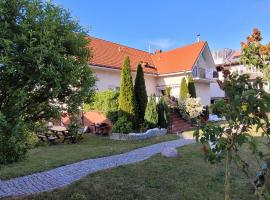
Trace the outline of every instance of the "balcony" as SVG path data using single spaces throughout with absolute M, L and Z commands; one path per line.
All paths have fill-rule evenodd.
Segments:
M 193 67 L 192 75 L 193 73 L 194 80 L 206 82 L 213 81 L 214 78 L 218 78 L 215 76 L 217 76 L 217 72 L 213 70 L 207 70 L 204 68 L 199 67 L 195 67 L 194 69 Z

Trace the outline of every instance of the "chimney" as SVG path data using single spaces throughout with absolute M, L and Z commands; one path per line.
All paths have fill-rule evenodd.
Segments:
M 155 51 L 155 54 L 162 53 L 162 51 L 163 50 L 159 49 Z
M 200 34 L 198 32 L 197 37 L 197 42 L 200 42 Z

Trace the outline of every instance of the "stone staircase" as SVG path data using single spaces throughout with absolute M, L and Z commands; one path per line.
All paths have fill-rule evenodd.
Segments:
M 194 125 L 188 122 L 181 118 L 177 112 L 172 112 L 170 116 L 170 132 L 174 134 L 176 133 L 180 133 L 191 129 L 195 126 Z

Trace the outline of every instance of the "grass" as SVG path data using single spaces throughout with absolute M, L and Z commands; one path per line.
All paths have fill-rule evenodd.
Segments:
M 138 141 L 120 141 L 110 140 L 109 138 L 89 135 L 86 135 L 82 141 L 76 144 L 60 144 L 52 146 L 45 146 L 32 149 L 27 153 L 27 158 L 24 160 L 13 164 L 2 166 L 0 164 L 0 179 L 7 179 L 30 174 L 47 170 L 72 163 L 87 159 L 101 157 L 126 152 L 130 150 L 160 142 L 177 139 L 177 135 L 168 135 L 160 137 L 155 137 L 150 139 Z
M 224 199 L 224 162 L 217 165 L 212 165 L 204 161 L 200 143 L 178 148 L 180 156 L 176 158 L 165 158 L 160 155 L 156 155 L 148 160 L 139 163 L 101 171 L 88 176 L 81 180 L 61 189 L 26 197 L 18 198 L 22 200 L 39 200 L 52 199 L 56 200 L 69 199 L 115 199 L 119 200 L 138 199 L 152 199 L 159 200 L 168 199 L 172 200 L 176 199 L 191 200 L 220 200 Z M 256 199 L 252 186 L 245 176 L 234 169 L 232 172 L 232 200 L 251 200 Z M 245 156 L 249 150 L 246 145 L 241 151 Z M 252 160 L 249 156 L 246 158 Z

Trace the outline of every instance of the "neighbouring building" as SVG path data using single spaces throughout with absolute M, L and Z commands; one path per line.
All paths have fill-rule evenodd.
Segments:
M 256 80 L 256 77 L 262 77 L 263 74 L 259 70 L 254 67 L 250 66 L 245 66 L 240 62 L 241 52 L 240 50 L 235 51 L 235 50 L 234 50 L 226 48 L 220 50 L 214 51 L 212 51 L 213 58 L 216 65 L 216 68 L 218 72 L 218 77 L 221 81 L 223 78 L 222 70 L 225 69 L 229 69 L 231 73 L 246 74 L 250 75 L 250 81 L 252 82 Z M 213 101 L 224 97 L 224 92 L 219 88 L 217 84 L 212 84 L 211 91 L 211 100 Z M 264 82 L 264 88 L 268 93 L 270 90 L 270 86 L 269 82 Z
M 98 79 L 96 86 L 99 91 L 110 89 L 119 89 L 121 78 L 121 67 L 126 56 L 130 56 L 132 75 L 135 79 L 136 68 L 139 62 L 142 64 L 145 76 L 146 87 L 148 95 L 154 94 L 158 96 L 162 95 L 166 87 L 171 87 L 171 95 L 178 98 L 179 94 L 181 79 L 190 75 L 192 75 L 194 79 L 196 89 L 197 97 L 200 97 L 202 104 L 209 105 L 211 100 L 211 95 L 210 91 L 211 85 L 215 83 L 214 79 L 217 75 L 216 67 L 207 42 L 201 41 L 185 46 L 171 50 L 163 52 L 161 50 L 151 53 L 104 40 L 92 37 L 88 37 L 91 41 L 89 47 L 92 53 L 92 58 L 88 63 Z

